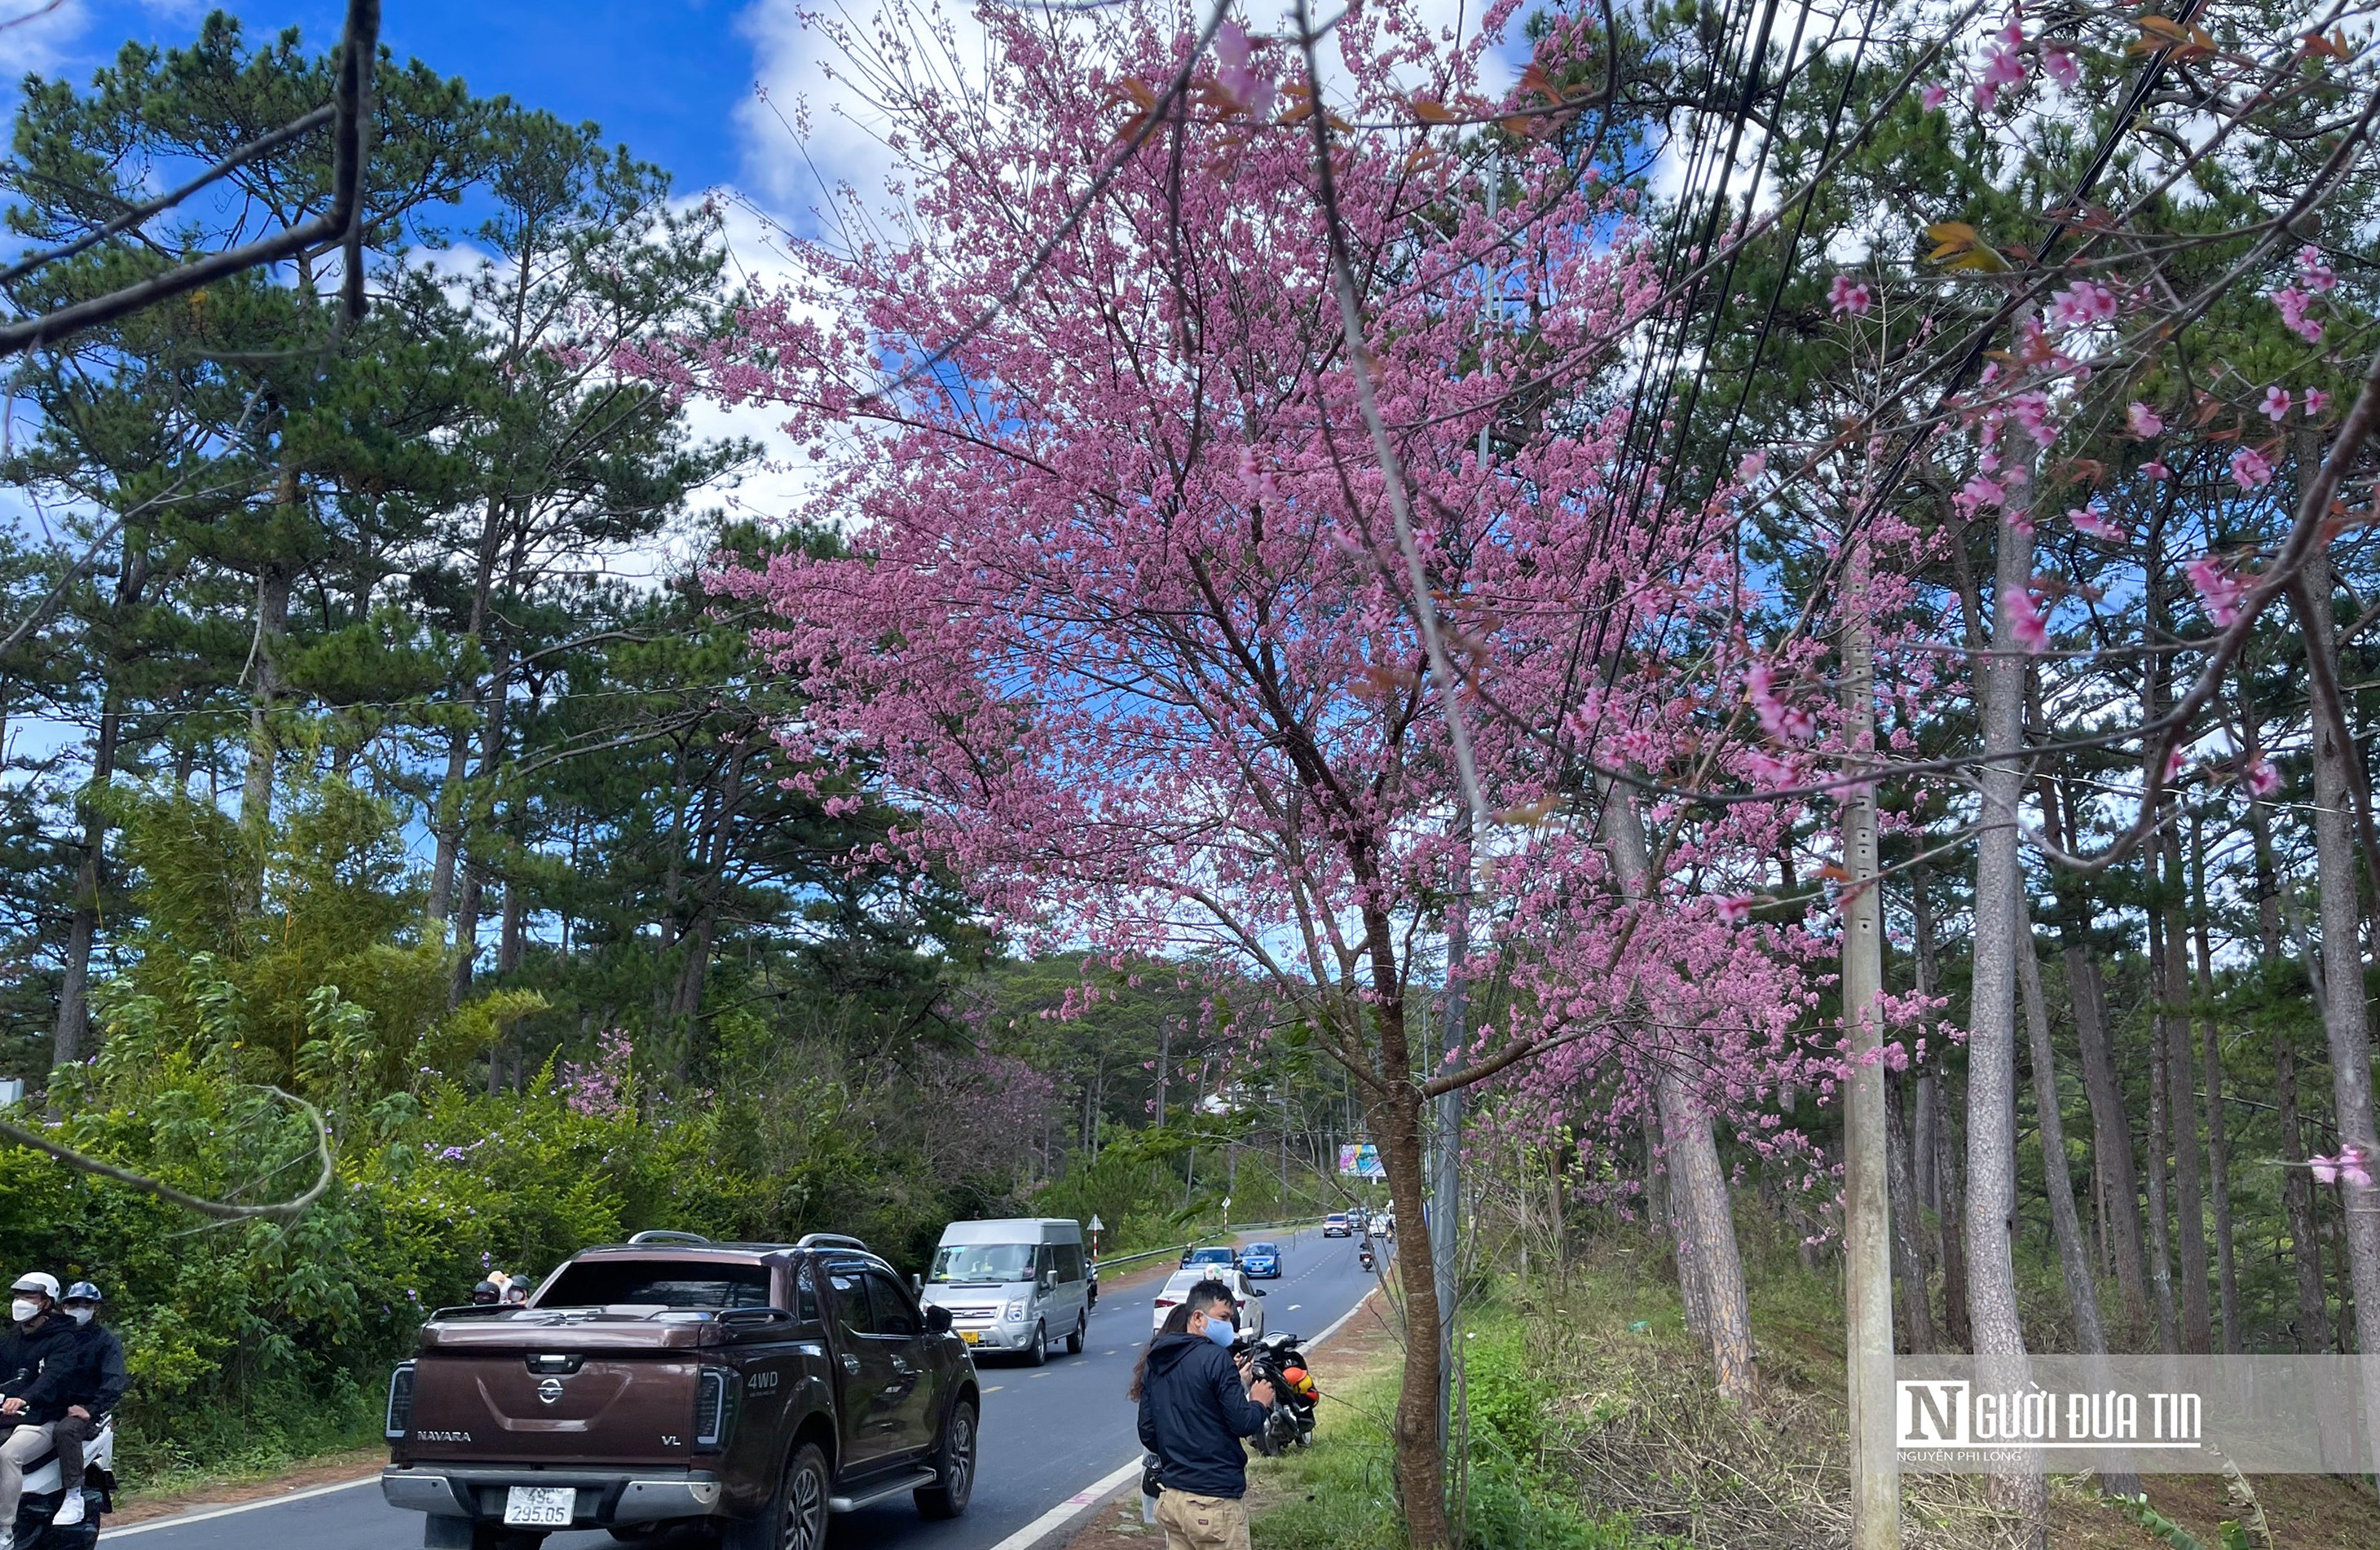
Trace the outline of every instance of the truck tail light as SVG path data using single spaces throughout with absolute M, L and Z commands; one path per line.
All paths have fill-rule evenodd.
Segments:
M 719 1368 L 704 1368 L 699 1374 L 695 1411 L 694 1446 L 698 1448 L 716 1448 L 721 1446 L 727 1428 L 728 1417 L 728 1373 Z
M 1179 1300 L 1169 1298 L 1160 1297 L 1155 1300 L 1155 1307 L 1162 1309 L 1176 1306 Z
M 415 1384 L 415 1368 L 412 1361 L 397 1364 L 392 1374 L 384 1421 L 384 1438 L 392 1442 L 402 1440 L 409 1432 Z

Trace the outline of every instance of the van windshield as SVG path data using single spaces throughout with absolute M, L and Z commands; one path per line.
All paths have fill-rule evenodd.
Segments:
M 1035 1278 L 1035 1244 L 947 1244 L 938 1248 L 929 1278 L 933 1283 L 980 1282 L 1021 1282 Z

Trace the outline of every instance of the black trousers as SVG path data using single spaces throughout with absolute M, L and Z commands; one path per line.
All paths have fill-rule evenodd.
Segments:
M 102 1423 L 99 1420 L 67 1416 L 58 1421 L 53 1429 L 52 1439 L 60 1468 L 62 1488 L 67 1491 L 79 1491 L 83 1487 L 85 1445 L 99 1432 Z

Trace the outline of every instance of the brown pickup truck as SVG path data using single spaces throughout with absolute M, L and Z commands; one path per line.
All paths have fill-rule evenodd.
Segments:
M 926 1517 L 951 1518 L 965 1509 L 973 1479 L 980 1400 L 975 1370 L 944 1310 L 922 1308 L 891 1266 L 853 1239 L 816 1233 L 795 1244 L 715 1243 L 684 1233 L 640 1233 L 625 1245 L 585 1250 L 553 1272 L 523 1306 L 442 1309 L 421 1331 L 418 1353 L 393 1374 L 385 1429 L 393 1457 L 382 1479 L 390 1504 L 428 1514 L 423 1544 L 440 1550 L 534 1550 L 550 1532 L 601 1527 L 627 1541 L 684 1521 L 714 1525 L 726 1550 L 820 1550 L 830 1516 L 907 1490 Z

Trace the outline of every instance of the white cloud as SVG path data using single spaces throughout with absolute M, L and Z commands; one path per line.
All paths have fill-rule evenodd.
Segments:
M 895 159 L 884 140 L 891 128 L 877 87 L 895 79 L 932 87 L 955 102 L 980 97 L 987 62 L 987 33 L 973 6 L 954 10 L 929 0 L 756 0 L 738 23 L 754 47 L 758 91 L 735 110 L 747 190 L 805 235 L 817 229 L 818 213 L 845 182 L 872 205 L 880 204 Z M 1415 16 L 1439 34 L 1467 42 L 1477 34 L 1479 0 L 1416 0 Z M 1293 7 L 1284 0 L 1256 0 L 1239 10 L 1252 32 L 1287 37 L 1293 29 Z M 1510 85 L 1527 46 L 1509 38 L 1482 62 L 1482 86 L 1492 93 Z M 1321 50 L 1326 77 L 1339 79 L 1335 49 Z M 837 34 L 860 45 L 855 60 L 838 44 Z M 1189 0 L 1203 21 L 1204 0 Z
M 11 99 L 17 79 L 30 71 L 54 75 L 61 65 L 78 56 L 76 48 L 91 21 L 81 0 L 67 0 L 54 5 L 48 0 L 0 0 L 0 79 L 6 82 Z

